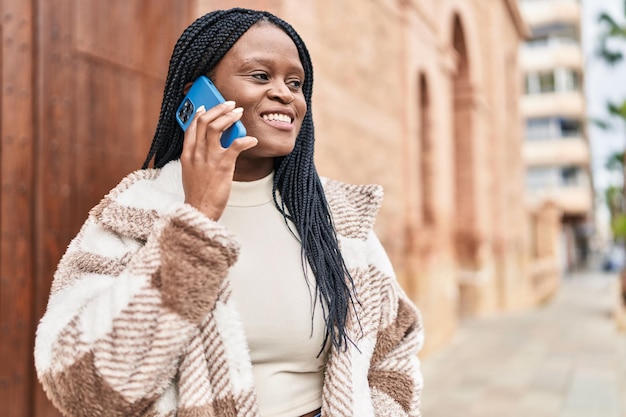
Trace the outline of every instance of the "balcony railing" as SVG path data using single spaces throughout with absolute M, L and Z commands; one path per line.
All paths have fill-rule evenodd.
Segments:
M 545 93 L 523 96 L 520 107 L 523 115 L 527 118 L 532 117 L 547 117 L 555 115 L 560 115 L 565 117 L 580 118 L 585 118 L 584 97 L 582 91 L 573 91 L 571 92 Z
M 538 207 L 549 201 L 555 204 L 564 214 L 573 216 L 589 214 L 593 207 L 593 194 L 590 185 L 567 185 L 569 186 L 539 188 L 533 189 L 527 187 L 526 194 L 526 198 L 527 202 L 530 207 Z
M 581 6 L 579 1 L 575 0 L 523 0 L 520 4 L 523 17 L 531 26 L 553 22 L 567 22 L 580 25 L 581 11 Z
M 574 138 L 557 140 L 539 141 L 528 141 L 524 143 L 523 150 L 523 157 L 527 166 L 542 166 L 551 165 L 566 166 L 570 165 L 581 166 L 589 166 L 590 152 L 587 142 L 580 137 L 578 139 Z M 568 185 L 562 182 L 560 185 Z

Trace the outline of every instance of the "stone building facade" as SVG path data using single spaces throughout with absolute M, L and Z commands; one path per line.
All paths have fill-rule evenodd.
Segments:
M 529 250 L 534 235 L 524 202 L 522 146 L 523 138 L 520 112 L 521 80 L 517 52 L 521 41 L 529 35 L 515 0 L 403 0 L 341 1 L 319 0 L 218 1 L 198 0 L 198 14 L 218 8 L 238 6 L 269 10 L 290 22 L 303 37 L 313 58 L 315 74 L 313 109 L 317 140 L 316 159 L 320 174 L 353 183 L 379 183 L 385 187 L 385 200 L 375 227 L 395 267 L 400 282 L 423 312 L 427 334 L 425 354 L 446 343 L 454 332 L 461 317 L 528 307 L 536 302 L 533 284 L 533 259 Z M 540 229 L 548 235 L 554 222 L 547 216 Z M 547 273 L 557 273 L 548 261 Z

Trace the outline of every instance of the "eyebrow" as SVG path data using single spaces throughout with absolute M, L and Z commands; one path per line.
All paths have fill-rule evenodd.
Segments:
M 270 67 L 274 65 L 276 61 L 274 60 L 265 58 L 261 56 L 252 56 L 254 57 L 244 59 L 242 66 L 247 66 L 256 64 L 260 64 L 265 66 Z M 288 61 L 292 67 L 294 67 L 290 70 L 299 72 L 304 76 L 305 74 L 304 69 L 299 59 L 296 62 L 298 63 L 290 62 L 289 61 L 294 61 L 292 60 L 281 59 L 282 62 Z

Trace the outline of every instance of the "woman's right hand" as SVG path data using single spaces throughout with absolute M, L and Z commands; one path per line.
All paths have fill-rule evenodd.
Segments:
M 256 138 L 248 136 L 236 139 L 228 148 L 222 148 L 220 141 L 221 133 L 242 117 L 243 108 L 235 108 L 235 102 L 228 101 L 207 110 L 202 105 L 196 113 L 194 118 L 185 133 L 181 158 L 183 187 L 185 195 L 185 202 L 193 206 L 212 220 L 217 220 L 221 217 L 228 200 L 232 184 L 236 160 L 240 153 L 255 146 L 258 142 Z

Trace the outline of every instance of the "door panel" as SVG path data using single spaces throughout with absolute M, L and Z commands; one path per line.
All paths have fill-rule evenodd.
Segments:
M 0 401 L 4 417 L 56 417 L 60 415 L 49 402 L 36 378 L 32 354 L 36 325 L 44 312 L 54 271 L 69 242 L 78 231 L 89 211 L 124 175 L 140 167 L 148 150 L 158 118 L 169 58 L 175 42 L 182 31 L 194 18 L 195 1 L 175 2 L 168 0 L 46 0 L 24 1 L 0 0 L 0 18 L 2 78 L 0 172 L 2 187 L 0 198 Z

